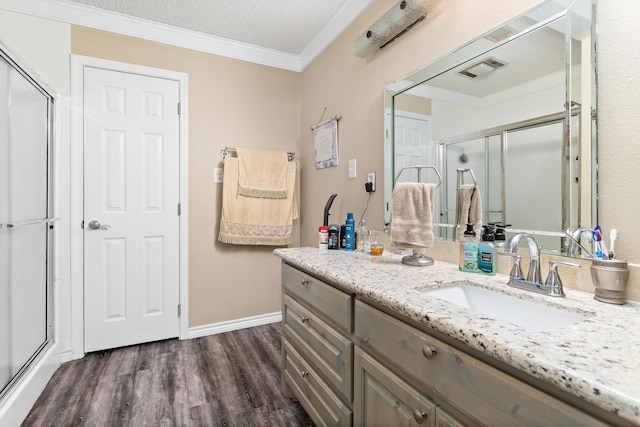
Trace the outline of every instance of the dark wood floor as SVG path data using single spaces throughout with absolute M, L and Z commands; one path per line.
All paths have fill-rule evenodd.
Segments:
M 65 363 L 57 370 L 24 422 L 23 426 L 269 426 L 313 426 L 311 421 L 298 402 L 284 397 L 280 391 L 280 323 L 268 325 L 184 341 L 170 340 L 87 354 L 83 359 Z

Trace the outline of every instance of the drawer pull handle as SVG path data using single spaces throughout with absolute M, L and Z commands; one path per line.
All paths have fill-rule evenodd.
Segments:
M 302 370 L 300 373 L 300 374 L 302 378 L 306 378 L 309 374 L 309 372 L 307 371 Z
M 305 286 L 309 284 L 309 280 L 303 279 L 301 281 L 301 285 L 304 286 Z
M 422 347 L 422 352 L 423 356 L 427 359 L 431 359 L 434 358 L 437 353 L 437 349 L 434 346 L 426 345 Z
M 305 316 L 304 315 L 301 319 L 302 323 L 305 323 L 309 321 L 309 317 Z
M 419 409 L 415 409 L 413 412 L 413 416 L 415 421 L 419 424 L 421 424 L 428 418 L 428 414 L 425 412 Z

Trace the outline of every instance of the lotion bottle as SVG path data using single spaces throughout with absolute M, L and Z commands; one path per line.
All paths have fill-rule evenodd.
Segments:
M 459 270 L 467 272 L 478 272 L 478 249 L 479 247 L 475 232 L 473 229 L 473 224 L 467 224 L 463 237 L 460 242 Z
M 494 241 L 493 226 L 484 225 L 483 228 L 482 240 L 478 248 L 478 266 L 480 271 L 486 274 L 495 275 L 495 252 Z

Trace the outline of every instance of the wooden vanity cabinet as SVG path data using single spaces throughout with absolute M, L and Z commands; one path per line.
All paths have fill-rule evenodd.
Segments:
M 466 425 L 517 426 L 600 426 L 606 424 L 586 413 L 516 378 L 460 349 L 434 337 L 421 328 L 384 311 L 295 268 L 283 263 L 282 360 L 282 389 L 284 394 L 298 399 L 317 426 L 425 426 L 452 427 Z
M 352 426 L 353 368 L 353 344 L 349 337 L 353 329 L 353 296 L 339 290 L 309 275 L 283 263 L 282 274 L 283 287 L 282 302 L 282 388 L 284 394 L 297 398 L 317 426 Z
M 529 385 L 474 357 L 436 338 L 431 335 L 361 301 L 356 301 L 354 342 L 400 377 L 404 377 L 418 385 L 418 391 L 433 396 L 434 400 L 456 409 L 456 416 L 472 420 L 472 424 L 499 426 L 602 426 L 606 424 L 574 407 Z M 444 412 L 443 417 L 449 417 L 452 424 L 457 422 Z M 358 413 L 357 404 L 353 411 Z

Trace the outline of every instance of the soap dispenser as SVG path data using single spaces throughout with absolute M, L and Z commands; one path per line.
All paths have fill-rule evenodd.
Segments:
M 510 225 L 512 224 L 490 223 L 488 224 L 495 226 L 494 245 L 497 248 L 504 248 L 506 245 L 506 238 L 505 231 L 506 227 L 512 226 Z
M 482 240 L 478 248 L 478 267 L 481 272 L 491 275 L 495 275 L 495 263 L 494 230 L 492 225 L 485 225 L 483 228 Z
M 478 251 L 479 247 L 475 232 L 473 229 L 474 224 L 466 224 L 466 229 L 460 243 L 459 270 L 467 272 L 478 272 Z

